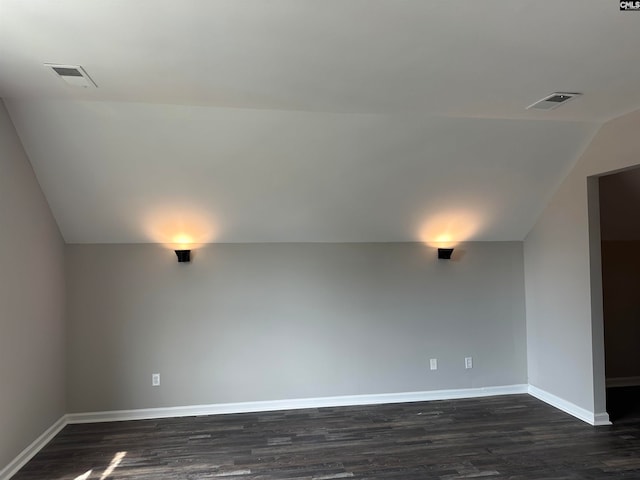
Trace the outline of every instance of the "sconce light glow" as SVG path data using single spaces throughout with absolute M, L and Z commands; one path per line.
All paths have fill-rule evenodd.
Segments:
M 435 242 L 436 244 L 440 245 L 444 248 L 446 248 L 455 245 L 456 243 L 453 239 L 452 235 L 450 234 L 443 234 L 436 237 Z
M 174 237 L 172 242 L 176 248 L 182 250 L 187 249 L 194 244 L 193 239 L 190 235 L 182 233 L 175 236 Z
M 460 243 L 469 240 L 478 230 L 480 219 L 479 215 L 469 211 L 453 211 L 433 216 L 426 221 L 421 228 L 419 236 L 420 240 L 430 246 L 449 249 L 454 247 Z
M 147 234 L 154 243 L 159 243 L 172 250 L 192 250 L 212 241 L 215 237 L 213 223 L 207 215 L 186 207 L 179 209 L 174 207 L 156 211 L 147 218 L 146 227 Z

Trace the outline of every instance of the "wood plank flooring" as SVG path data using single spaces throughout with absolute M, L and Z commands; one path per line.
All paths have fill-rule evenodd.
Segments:
M 452 480 L 457 479 L 640 479 L 640 417 L 621 418 L 614 426 L 592 427 L 527 395 L 358 407 L 342 407 L 248 414 L 223 415 L 76 425 L 69 425 L 15 476 L 14 480 L 180 479 L 193 480 L 225 478 L 231 480 L 268 480 L 393 479 L 401 480 L 428 479 Z

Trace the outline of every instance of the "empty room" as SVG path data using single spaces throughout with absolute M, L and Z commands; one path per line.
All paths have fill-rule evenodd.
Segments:
M 214 479 L 261 480 L 396 479 L 640 479 L 640 340 L 639 259 L 640 143 L 640 2 L 591 0 L 460 0 L 58 0 L 0 0 L 0 480 Z

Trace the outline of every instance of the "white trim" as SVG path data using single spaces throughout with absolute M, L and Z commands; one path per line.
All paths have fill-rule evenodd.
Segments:
M 591 412 L 568 401 L 532 385 L 529 385 L 528 389 L 528 393 L 536 398 L 569 414 L 593 426 L 611 425 L 608 414 L 604 412 L 597 413 Z
M 609 416 L 607 412 L 600 412 L 602 413 L 598 413 L 594 414 L 594 421 L 592 425 L 596 426 L 611 425 L 612 425 L 612 423 L 609 418 Z
M 527 384 L 478 388 L 398 393 L 326 397 L 301 399 L 247 402 L 158 408 L 96 412 L 67 414 L 67 423 L 87 423 L 189 416 L 257 412 L 311 408 L 370 405 L 375 404 L 414 402 L 437 400 L 455 399 L 527 393 Z
M 256 412 L 310 408 L 350 406 L 473 398 L 527 393 L 585 422 L 595 426 L 611 424 L 607 412 L 593 413 L 561 398 L 531 385 L 517 384 L 511 385 L 476 388 L 381 394 L 343 396 L 267 401 L 246 402 L 128 410 L 68 414 L 63 416 L 26 448 L 12 461 L 0 471 L 0 480 L 8 480 L 34 456 L 68 424 L 88 423 L 190 416 Z
M 625 387 L 640 386 L 640 376 L 634 376 L 632 377 L 615 377 L 606 379 L 606 386 L 610 388 L 613 387 Z
M 8 480 L 14 475 L 49 442 L 67 425 L 66 415 L 64 415 L 59 419 L 35 440 L 20 453 L 6 466 L 0 471 L 0 480 Z

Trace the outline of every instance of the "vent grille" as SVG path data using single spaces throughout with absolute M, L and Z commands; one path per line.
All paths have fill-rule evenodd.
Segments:
M 542 99 L 527 107 L 527 109 L 550 110 L 554 109 L 563 104 L 564 104 L 581 95 L 581 93 L 556 92 Z
M 60 78 L 73 87 L 90 88 L 96 88 L 97 86 L 95 83 L 81 66 L 72 65 L 45 64 L 45 67 L 49 68 Z

